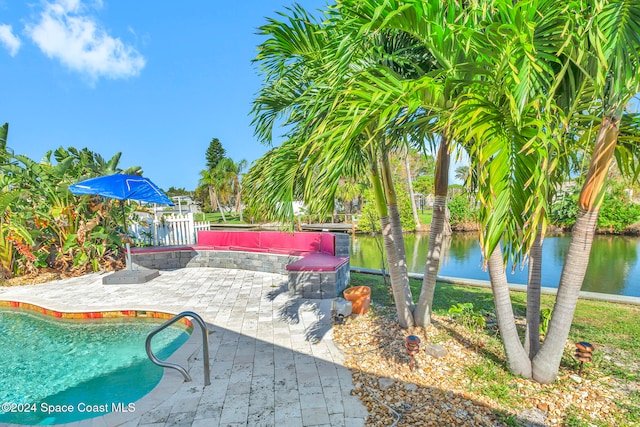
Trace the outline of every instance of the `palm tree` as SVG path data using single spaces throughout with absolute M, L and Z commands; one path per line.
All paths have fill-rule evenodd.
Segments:
M 6 151 L 7 147 L 7 143 L 8 127 L 9 127 L 8 123 L 4 123 L 4 125 L 0 127 L 0 154 L 4 155 Z
M 454 178 L 457 180 L 463 182 L 461 183 L 466 183 L 469 177 L 469 166 L 458 166 L 455 170 L 454 174 Z
M 414 191 L 413 181 L 410 164 L 409 155 L 409 151 L 408 147 L 405 147 L 404 158 L 405 167 L 408 187 L 412 210 L 413 217 L 417 227 L 420 228 L 420 219 L 418 215 Z
M 499 325 L 510 367 L 515 372 L 544 382 L 552 380 L 555 376 L 586 266 L 568 268 L 560 286 L 571 290 L 559 292 L 556 308 L 557 339 L 546 341 L 541 352 L 537 352 L 535 318 L 539 316 L 540 255 L 546 222 L 547 205 L 553 193 L 553 183 L 566 175 L 571 150 L 587 136 L 582 122 L 590 121 L 583 111 L 594 111 L 594 106 L 605 105 L 613 113 L 603 119 L 602 134 L 592 156 L 594 160 L 580 205 L 588 210 L 584 220 L 587 230 L 592 230 L 594 209 L 598 206 L 598 193 L 615 147 L 615 125 L 628 98 L 638 91 L 637 78 L 633 71 L 638 65 L 637 3 L 618 1 L 606 5 L 580 4 L 586 16 L 574 21 L 564 6 L 551 1 L 484 1 L 471 3 L 454 13 L 456 4 L 408 1 L 384 2 L 338 1 L 339 10 L 352 9 L 355 23 L 371 22 L 366 29 L 376 30 L 386 26 L 409 32 L 429 46 L 451 75 L 458 71 L 457 78 L 445 80 L 441 88 L 467 86 L 466 90 L 448 98 L 453 105 L 451 120 L 442 120 L 447 136 L 457 138 L 467 144 L 479 175 L 481 216 L 484 227 L 480 237 L 492 279 Z M 520 262 L 527 254 L 531 256 L 528 311 L 529 331 L 527 338 L 529 351 L 524 351 L 517 335 L 504 275 L 505 257 Z M 438 50 L 435 41 L 441 33 L 449 41 L 459 37 L 464 50 Z M 592 237 L 578 228 L 575 235 L 584 235 L 573 245 L 585 262 L 589 257 L 584 251 Z M 445 104 L 434 102 L 434 91 L 424 91 L 430 99 L 420 104 L 425 110 L 438 106 L 440 112 L 446 112 Z M 448 150 L 439 151 L 438 163 L 441 173 L 448 165 Z M 455 18 L 455 22 L 433 18 L 439 11 Z M 423 308 L 422 294 L 429 302 L 429 287 L 424 284 L 418 309 Z M 401 89 L 419 92 L 419 79 Z M 438 256 L 430 242 L 427 265 Z M 595 42 L 606 48 L 604 53 L 586 44 Z M 590 90 L 601 93 L 583 104 Z M 469 52 L 464 61 L 454 61 L 461 52 Z M 371 100 L 385 96 L 379 92 L 368 95 Z M 501 239 L 506 247 L 503 259 L 499 246 Z M 627 168 L 634 157 L 626 150 Z M 386 90 L 395 90 L 394 85 L 386 79 Z M 467 13 L 472 26 L 463 25 Z
M 219 182 L 219 178 L 213 170 L 205 170 L 200 171 L 199 187 L 203 187 L 207 189 L 209 196 L 211 205 L 213 210 L 218 208 L 224 223 L 226 219 L 224 212 L 220 203 L 219 202 L 216 191 L 216 187 Z
M 242 221 L 241 202 L 241 174 L 247 163 L 245 159 L 237 163 L 230 158 L 226 157 L 220 160 L 212 172 L 214 178 L 213 183 L 214 189 L 219 202 L 227 204 L 233 199 L 235 199 L 235 210 L 239 213 Z
M 625 105 L 640 88 L 640 80 L 634 72 L 638 65 L 640 42 L 632 16 L 638 16 L 640 5 L 631 2 L 612 1 L 603 6 L 585 2 L 581 15 L 570 15 L 556 2 L 524 1 L 516 3 L 496 2 L 498 13 L 491 16 L 493 22 L 472 35 L 471 45 L 478 51 L 482 69 L 493 70 L 485 76 L 486 80 L 458 104 L 455 135 L 468 141 L 472 147 L 470 156 L 479 174 L 480 219 L 483 225 L 481 245 L 488 262 L 499 327 L 509 366 L 513 372 L 545 383 L 555 381 L 589 258 L 605 178 L 616 147 L 619 122 Z M 594 134 L 589 128 L 597 111 L 604 112 L 580 199 L 580 211 L 562 273 L 549 331 L 540 347 L 538 334 L 541 248 L 547 221 L 548 206 L 556 184 L 567 176 L 571 150 L 590 140 Z M 507 257 L 519 263 L 526 254 L 530 256 L 525 347 L 521 343 L 515 327 L 504 268 Z M 627 167 L 637 154 L 637 148 L 635 153 L 626 152 Z M 573 30 L 561 37 L 561 29 L 569 27 Z M 505 37 L 506 24 L 514 38 Z
M 632 1 L 613 0 L 603 5 L 590 3 L 583 20 L 586 36 L 572 58 L 575 63 L 584 67 L 593 81 L 595 93 L 602 106 L 601 123 L 597 134 L 584 184 L 581 190 L 578 202 L 579 213 L 573 231 L 558 289 L 558 293 L 544 344 L 533 360 L 533 377 L 539 382 L 552 382 L 556 378 L 565 342 L 568 336 L 578 297 L 586 272 L 599 210 L 604 194 L 604 186 L 609 168 L 617 147 L 620 124 L 627 104 L 640 90 L 640 76 L 637 71 L 640 66 L 640 35 L 637 17 L 640 16 L 640 3 Z M 639 153 L 636 145 L 634 152 L 627 153 L 625 167 L 635 164 L 635 158 Z
M 241 223 L 243 220 L 243 208 L 241 194 L 242 196 L 242 175 L 248 164 L 248 163 L 244 158 L 237 163 L 233 163 L 231 178 L 232 183 L 231 184 L 236 199 L 235 206 L 235 210 L 239 215 L 239 219 Z
M 361 179 L 348 178 L 343 178 L 338 187 L 336 193 L 337 198 L 342 203 L 345 208 L 346 213 L 351 214 L 356 214 L 354 207 L 357 205 L 359 211 L 362 207 L 362 195 L 368 186 L 368 181 Z
M 457 99 L 466 89 L 462 81 L 473 82 L 475 70 L 466 66 L 470 61 L 463 31 L 453 31 L 457 28 L 472 30 L 486 12 L 486 7 L 474 3 L 462 5 L 459 1 L 427 2 L 400 1 L 396 2 L 381 2 L 374 0 L 343 0 L 337 2 L 339 11 L 347 16 L 345 20 L 355 27 L 353 32 L 359 33 L 386 31 L 398 31 L 409 36 L 414 48 L 426 53 L 428 59 L 413 76 L 382 73 L 378 69 L 367 90 L 373 91 L 378 95 L 370 96 L 370 103 L 377 102 L 386 117 L 394 119 L 396 114 L 404 112 L 405 127 L 414 135 L 414 140 L 422 141 L 429 134 L 432 149 L 437 147 L 436 168 L 434 183 L 435 196 L 425 271 L 419 300 L 413 315 L 417 324 L 422 326 L 430 324 L 433 300 L 444 240 L 447 233 L 447 200 L 450 154 L 454 143 L 446 120 L 442 120 L 454 106 Z M 396 91 L 395 96 L 389 98 L 388 93 Z M 439 134 L 434 138 L 431 134 Z
M 399 142 L 385 133 L 373 116 L 346 140 L 332 129 L 335 123 L 347 124 L 352 111 L 346 119 L 337 99 L 349 97 L 350 80 L 357 81 L 357 70 L 371 65 L 372 57 L 365 54 L 368 48 L 357 42 L 344 51 L 341 43 L 344 39 L 338 32 L 339 15 L 331 15 L 325 24 L 316 24 L 300 6 L 289 10 L 291 16 L 284 15 L 288 22 L 269 21 L 261 30 L 269 39 L 261 45 L 258 59 L 266 75 L 266 82 L 254 104 L 256 134 L 268 144 L 271 140 L 273 123 L 277 117 L 284 117 L 292 129 L 285 144 L 273 150 L 257 162 L 247 175 L 246 188 L 250 202 L 270 206 L 266 209 L 293 219 L 290 204 L 299 194 L 312 212 L 332 212 L 337 184 L 344 178 L 356 178 L 366 173 L 370 179 L 380 217 L 400 324 L 404 327 L 413 325 L 412 311 L 413 307 L 396 198 L 390 171 L 389 154 Z M 268 184 L 258 171 L 282 173 Z M 299 165 L 290 168 L 282 167 L 292 160 Z M 262 197 L 255 194 L 256 189 L 262 190 Z

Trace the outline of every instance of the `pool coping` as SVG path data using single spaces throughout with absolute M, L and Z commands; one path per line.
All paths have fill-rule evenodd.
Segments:
M 99 416 L 67 423 L 51 424 L 57 426 L 79 427 L 83 426 L 100 427 L 108 427 L 125 423 L 140 418 L 146 413 L 172 398 L 185 382 L 184 377 L 174 369 L 164 369 L 163 375 L 157 385 L 150 391 L 135 402 L 123 402 L 125 406 L 131 403 L 135 404 L 135 410 L 130 412 L 112 412 Z M 0 299 L 0 307 L 17 308 L 31 311 L 54 318 L 67 320 L 84 319 L 127 319 L 136 318 L 147 319 L 151 318 L 164 319 L 169 319 L 180 313 L 164 311 L 121 309 L 116 308 L 90 311 L 78 310 L 59 310 L 26 301 L 8 300 Z M 180 322 L 192 328 L 189 338 L 164 361 L 184 366 L 188 372 L 191 367 L 189 362 L 202 348 L 200 325 L 184 317 Z M 0 425 L 11 427 L 24 427 L 30 424 L 0 423 Z M 198 379 L 191 379 L 197 385 Z

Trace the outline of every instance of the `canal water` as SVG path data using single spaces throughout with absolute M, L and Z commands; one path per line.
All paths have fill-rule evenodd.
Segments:
M 582 290 L 593 292 L 640 297 L 640 262 L 637 257 L 640 252 L 640 238 L 636 237 L 597 235 L 594 240 L 589 267 Z M 489 280 L 488 273 L 482 269 L 483 263 L 476 233 L 457 233 L 452 236 L 445 246 L 439 275 L 484 280 Z M 542 263 L 542 286 L 557 288 L 565 256 L 570 240 L 570 235 L 547 236 L 544 241 Z M 381 269 L 381 238 L 368 235 L 357 235 L 352 237 L 351 252 L 351 266 Z M 428 243 L 428 233 L 405 234 L 405 244 L 409 271 L 417 273 L 424 273 L 424 266 L 426 259 Z M 523 270 L 518 266 L 512 274 L 512 267 L 507 268 L 507 278 L 511 284 L 527 284 L 527 266 Z

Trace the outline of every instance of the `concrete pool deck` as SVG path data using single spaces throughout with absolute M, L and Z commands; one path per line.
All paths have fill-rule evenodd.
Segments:
M 204 386 L 202 351 L 199 331 L 195 330 L 187 344 L 174 357 L 187 361 L 193 381 L 183 383 L 181 374 L 167 369 L 159 386 L 146 397 L 136 403 L 134 413 L 116 413 L 70 424 L 76 426 L 174 427 L 179 426 L 363 426 L 368 413 L 358 398 L 350 394 L 353 387 L 350 371 L 342 365 L 343 355 L 331 339 L 330 300 L 290 299 L 287 292 L 287 276 L 243 270 L 207 268 L 188 268 L 161 272 L 161 276 L 144 284 L 102 285 L 102 275 L 97 274 L 29 286 L 0 288 L 0 300 L 25 302 L 64 312 L 89 312 L 119 310 L 159 311 L 177 314 L 186 310 L 198 313 L 208 325 L 211 378 L 211 386 Z

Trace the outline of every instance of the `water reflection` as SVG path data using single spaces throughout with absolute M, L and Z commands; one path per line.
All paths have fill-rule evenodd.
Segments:
M 589 269 L 582 289 L 587 291 L 634 296 L 640 296 L 640 264 L 638 260 L 638 251 L 640 247 L 640 238 L 615 236 L 596 236 L 591 254 Z M 441 259 L 440 275 L 488 280 L 488 273 L 483 270 L 483 262 L 476 233 L 459 233 L 446 240 Z M 557 287 L 570 239 L 569 235 L 547 236 L 544 242 L 542 262 L 542 285 L 548 287 Z M 355 266 L 380 269 L 381 261 L 381 245 L 375 243 L 375 236 L 359 235 L 352 238 L 352 254 L 351 265 Z M 428 234 L 417 234 L 405 234 L 405 244 L 409 269 L 413 272 L 423 273 L 428 249 Z M 513 273 L 510 265 L 506 274 L 510 283 L 527 284 L 527 268 L 517 267 Z

